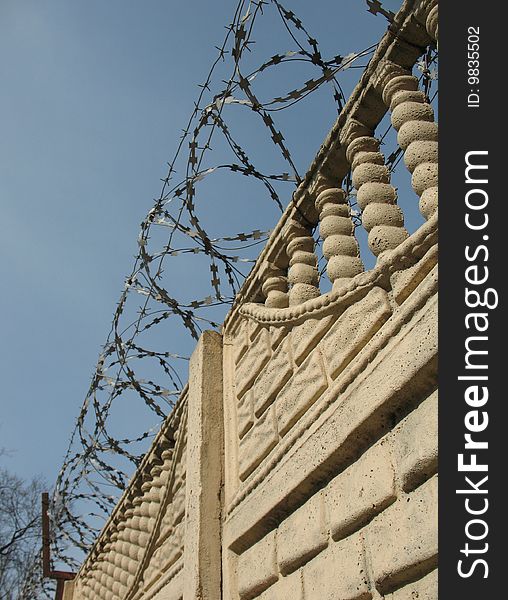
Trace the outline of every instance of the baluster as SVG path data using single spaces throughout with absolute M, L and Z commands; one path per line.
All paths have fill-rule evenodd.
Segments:
M 289 292 L 289 305 L 291 306 L 300 304 L 310 299 L 318 297 L 320 293 L 318 286 L 319 277 L 317 267 L 317 258 L 314 252 L 314 241 L 310 232 L 310 228 L 293 219 L 289 227 L 289 242 L 287 247 L 287 251 L 289 258 L 288 280 L 291 285 Z
M 288 280 L 283 271 L 270 262 L 268 275 L 262 286 L 262 291 L 266 299 L 264 304 L 268 307 L 273 308 L 284 308 L 289 306 L 288 285 Z
M 433 40 L 434 39 L 437 43 L 438 39 L 438 5 L 436 4 L 431 10 L 426 20 L 426 27 L 427 31 Z
M 429 36 L 434 42 L 438 43 L 438 0 L 423 0 L 414 12 L 414 17 L 426 30 Z
M 334 288 L 341 284 L 364 270 L 364 267 L 359 255 L 359 248 L 358 243 L 353 234 L 354 230 L 350 209 L 344 190 L 337 188 L 328 188 L 320 192 L 316 198 L 315 205 L 319 213 L 320 229 L 320 234 L 323 241 L 323 253 L 327 261 L 327 274 Z
M 347 157 L 352 167 L 352 179 L 357 192 L 357 201 L 362 210 L 362 223 L 368 233 L 368 242 L 371 250 L 375 256 L 379 256 L 385 252 L 395 248 L 408 237 L 408 233 L 404 226 L 404 217 L 400 207 L 396 205 L 397 196 L 395 188 L 390 184 L 390 172 L 385 163 L 383 154 L 379 150 L 380 143 L 376 138 L 369 136 L 361 136 L 350 142 L 346 150 Z
M 434 120 L 434 113 L 423 92 L 418 89 L 418 79 L 411 75 L 400 75 L 392 78 L 385 84 L 383 92 L 383 99 L 392 112 L 391 121 L 398 134 L 397 138 L 399 146 L 405 151 L 404 160 L 408 169 L 412 174 L 412 187 L 420 198 L 419 206 L 421 214 L 428 220 L 438 207 L 438 127 Z

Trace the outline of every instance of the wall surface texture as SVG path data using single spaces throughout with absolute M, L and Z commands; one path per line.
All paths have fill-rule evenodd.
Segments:
M 223 538 L 224 598 L 360 599 L 384 596 L 390 598 L 436 598 L 437 524 L 437 401 L 436 378 L 437 340 L 437 306 L 435 257 L 432 246 L 412 273 L 413 291 L 406 288 L 405 300 L 397 302 L 393 288 L 412 267 L 391 273 L 392 286 L 366 285 L 352 303 L 340 296 L 317 314 L 304 314 L 293 322 L 260 321 L 240 317 L 224 336 L 225 464 L 226 468 Z
M 371 600 L 437 599 L 437 128 L 430 104 L 412 73 L 414 62 L 437 38 L 437 1 L 405 1 L 344 109 L 246 281 L 220 332 L 205 332 L 191 357 L 189 382 L 73 582 L 66 583 L 65 600 L 101 599 L 106 600 Z M 425 223 L 409 236 L 374 129 L 389 110 Z M 378 261 L 370 271 L 363 270 L 345 193 L 338 186 L 350 171 L 371 249 Z M 320 293 L 312 231 L 318 225 L 332 290 Z

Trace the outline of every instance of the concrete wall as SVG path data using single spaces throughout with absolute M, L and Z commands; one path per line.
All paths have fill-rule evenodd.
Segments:
M 437 0 L 405 0 L 388 34 L 383 37 L 361 80 L 332 129 L 238 295 L 220 333 L 205 332 L 191 358 L 189 384 L 155 440 L 72 585 L 66 585 L 66 599 L 137 600 L 380 600 L 437 599 L 437 126 L 430 106 L 410 68 L 437 36 Z M 403 228 L 403 216 L 374 130 L 389 109 L 425 222 L 412 236 Z M 344 191 L 336 187 L 351 169 L 371 250 L 378 257 L 374 268 L 364 272 Z M 319 225 L 332 291 L 320 293 L 312 228 Z
M 397 303 L 392 286 L 366 286 L 352 305 L 343 297 L 327 305 L 318 316 L 305 313 L 290 323 L 262 322 L 240 316 L 225 332 L 225 347 L 226 477 L 223 537 L 224 598 L 300 599 L 437 598 L 436 584 L 437 544 L 437 396 L 436 384 L 437 334 L 436 268 L 432 248 L 413 270 L 412 282 L 420 282 Z M 399 283 L 409 268 L 392 272 L 391 281 Z
M 192 358 L 189 387 L 138 474 L 142 483 L 135 478 L 78 576 L 73 598 L 181 600 L 186 599 L 370 599 L 437 598 L 437 401 L 436 378 L 437 340 L 437 276 L 435 236 L 425 227 L 365 280 L 323 297 L 328 300 L 281 321 L 281 315 L 264 309 L 256 318 L 247 316 L 249 304 L 228 322 L 222 335 L 205 332 Z

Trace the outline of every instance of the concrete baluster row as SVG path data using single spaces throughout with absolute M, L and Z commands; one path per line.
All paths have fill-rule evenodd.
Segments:
M 114 521 L 110 523 L 106 540 L 97 551 L 98 557 L 94 562 L 94 567 L 80 576 L 79 589 L 80 597 L 91 599 L 112 600 L 126 597 L 134 584 L 139 568 L 140 563 L 146 551 L 163 498 L 172 463 L 174 441 L 171 436 L 162 435 L 160 442 L 144 472 L 130 487 L 128 495 L 124 498 L 123 505 Z
M 297 305 L 320 296 L 319 277 L 313 230 L 318 224 L 326 262 L 326 271 L 334 290 L 364 270 L 346 192 L 340 188 L 340 180 L 322 179 L 313 191 L 314 203 L 311 215 L 294 212 L 282 234 L 284 239 L 285 254 L 280 262 L 267 263 L 261 289 L 268 308 L 285 308 Z M 420 212 L 428 220 L 436 213 L 438 203 L 438 126 L 434 119 L 434 111 L 424 92 L 419 89 L 419 81 L 406 68 L 388 61 L 379 65 L 380 78 L 377 90 L 391 114 L 391 123 L 397 133 L 397 143 L 404 152 L 404 163 L 412 175 L 412 186 L 419 199 Z M 374 256 L 380 257 L 398 247 L 409 235 L 404 224 L 404 214 L 397 202 L 397 191 L 391 182 L 391 172 L 380 149 L 381 142 L 367 126 L 356 115 L 350 119 L 351 130 L 346 132 L 343 150 L 352 175 L 363 226 L 368 233 L 368 245 Z M 430 0 L 417 16 L 433 43 L 438 37 L 438 2 Z

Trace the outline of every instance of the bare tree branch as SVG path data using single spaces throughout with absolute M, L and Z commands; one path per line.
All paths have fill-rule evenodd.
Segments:
M 41 525 L 40 502 L 41 493 L 47 488 L 45 482 L 39 477 L 26 481 L 4 468 L 0 468 L 0 600 L 35 600 L 52 598 L 53 582 L 43 582 L 41 555 Z M 0 448 L 0 455 L 5 454 Z

